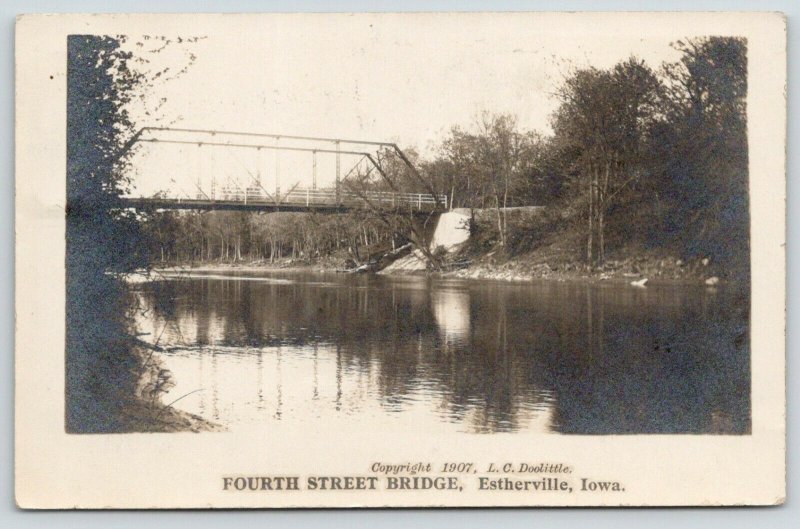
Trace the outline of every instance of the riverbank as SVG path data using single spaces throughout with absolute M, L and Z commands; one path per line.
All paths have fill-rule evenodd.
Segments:
M 312 261 L 306 261 L 289 259 L 277 260 L 272 262 L 263 260 L 228 262 L 205 262 L 178 264 L 172 264 L 164 266 L 156 266 L 151 269 L 151 274 L 156 276 L 163 273 L 173 274 L 188 273 L 207 273 L 233 271 L 240 272 L 253 272 L 278 270 L 287 271 L 330 272 L 342 271 L 344 265 L 343 261 L 331 258 Z
M 590 269 L 584 265 L 567 262 L 538 261 L 529 257 L 504 259 L 493 259 L 493 255 L 487 255 L 472 262 L 464 268 L 437 273 L 443 277 L 516 281 L 548 280 L 565 281 L 583 280 L 589 282 L 609 281 L 619 283 L 624 282 L 642 286 L 658 283 L 716 285 L 722 282 L 707 259 L 697 259 L 689 262 L 673 257 L 642 256 L 617 260 L 609 260 L 602 267 Z
M 173 395 L 168 391 L 175 385 L 171 371 L 165 368 L 157 350 L 147 350 L 144 346 L 134 345 L 131 349 L 131 353 L 138 361 L 138 372 L 132 375 L 138 377 L 134 395 L 126 403 L 119 416 L 125 432 L 203 432 L 224 431 L 223 427 L 196 415 L 172 407 L 183 395 Z
M 491 252 L 471 260 L 460 268 L 435 272 L 426 271 L 424 264 L 408 267 L 391 267 L 379 273 L 390 275 L 424 275 L 429 274 L 439 277 L 509 281 L 523 281 L 541 280 L 598 282 L 602 281 L 636 283 L 642 286 L 642 281 L 646 279 L 645 284 L 694 284 L 712 286 L 724 282 L 707 259 L 697 259 L 686 262 L 676 257 L 647 255 L 607 261 L 603 267 L 590 270 L 585 265 L 559 260 L 546 260 L 536 254 L 509 258 L 498 256 L 496 252 Z M 159 275 L 172 277 L 183 274 L 208 274 L 218 272 L 232 272 L 255 273 L 267 271 L 306 272 L 342 272 L 343 263 L 329 259 L 321 262 L 311 262 L 286 260 L 278 262 L 241 262 L 233 263 L 223 262 L 177 265 L 154 268 L 149 277 L 141 276 L 141 280 L 158 279 Z
M 713 262 L 709 257 L 700 256 L 690 259 L 682 259 L 666 248 L 646 248 L 639 244 L 629 243 L 610 252 L 603 266 L 590 268 L 583 261 L 585 243 L 582 234 L 568 230 L 549 232 L 526 251 L 510 252 L 498 246 L 493 237 L 480 236 L 452 246 L 444 256 L 444 271 L 430 272 L 421 251 L 413 251 L 393 260 L 377 273 L 391 275 L 423 275 L 430 274 L 440 277 L 510 281 L 554 280 L 627 282 L 640 286 L 659 283 L 696 284 L 712 286 L 744 276 L 722 263 Z M 199 274 L 221 272 L 237 272 L 254 273 L 273 270 L 317 272 L 343 272 L 347 267 L 346 260 L 340 256 L 310 260 L 292 259 L 227 262 L 201 262 L 159 267 L 153 270 L 154 275 Z

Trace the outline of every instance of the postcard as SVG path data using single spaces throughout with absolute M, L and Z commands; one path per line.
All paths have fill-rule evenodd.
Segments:
M 21 15 L 16 23 L 16 502 L 27 509 L 776 505 L 785 499 L 785 271 L 786 19 L 779 13 L 525 13 Z

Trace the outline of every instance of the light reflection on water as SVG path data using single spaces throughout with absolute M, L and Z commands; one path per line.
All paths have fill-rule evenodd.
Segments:
M 267 426 L 277 421 L 368 430 L 399 430 L 421 432 L 540 432 L 594 434 L 657 433 L 748 433 L 750 428 L 749 365 L 747 298 L 735 288 L 712 291 L 697 287 L 655 287 L 639 289 L 624 285 L 542 282 L 523 283 L 278 272 L 229 277 L 225 274 L 144 284 L 135 292 L 145 312 L 138 320 L 140 331 L 169 350 L 161 356 L 177 382 L 165 402 L 197 390 L 174 405 L 234 429 Z

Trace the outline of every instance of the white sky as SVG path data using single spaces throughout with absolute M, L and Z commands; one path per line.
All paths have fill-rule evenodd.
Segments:
M 530 17 L 501 17 L 493 24 L 479 18 L 437 17 L 398 20 L 373 16 L 331 18 L 329 23 L 301 17 L 290 23 L 261 18 L 257 27 L 212 32 L 195 44 L 175 45 L 156 57 L 158 61 L 173 61 L 174 69 L 181 68 L 187 49 L 198 58 L 185 75 L 157 86 L 151 99 L 167 98 L 157 118 L 139 119 L 141 125 L 230 130 L 390 141 L 429 154 L 455 124 L 469 129 L 480 111 L 514 113 L 521 128 L 549 132 L 549 117 L 558 104 L 552 94 L 570 68 L 591 65 L 604 68 L 635 54 L 656 68 L 664 61 L 679 57 L 668 43 L 686 36 L 681 33 L 644 38 L 632 32 L 626 36 L 595 25 L 569 32 L 533 25 Z M 137 153 L 137 193 L 146 195 L 163 188 L 195 194 L 191 181 L 199 175 L 205 188 L 212 172 L 220 185 L 227 175 L 247 181 L 246 167 L 253 174 L 260 168 L 263 186 L 271 190 L 275 184 L 275 154 L 258 154 L 254 151 L 189 147 L 146 145 Z M 311 185 L 311 155 L 280 155 L 280 180 L 283 189 L 295 182 Z M 318 156 L 318 180 L 321 188 L 333 181 L 333 156 Z M 343 174 L 353 161 L 343 157 Z

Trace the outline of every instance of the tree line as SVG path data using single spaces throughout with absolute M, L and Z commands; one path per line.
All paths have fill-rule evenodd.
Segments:
M 144 225 L 150 247 L 148 253 L 156 262 L 259 261 L 274 262 L 285 258 L 308 261 L 335 255 L 346 256 L 357 263 L 368 261 L 378 253 L 389 251 L 407 242 L 405 238 L 388 229 L 368 213 L 324 214 L 285 212 L 275 213 L 260 213 L 228 211 L 196 212 L 150 212 Z
M 590 67 L 573 70 L 555 92 L 560 104 L 551 119 L 552 135 L 520 130 L 513 116 L 481 114 L 474 131 L 453 128 L 441 145 L 436 159 L 422 163 L 423 170 L 439 189 L 449 193 L 456 207 L 496 209 L 496 244 L 509 249 L 509 229 L 504 207 L 525 204 L 548 205 L 557 219 L 556 231 L 572 228 L 583 233 L 583 248 L 579 255 L 591 266 L 602 266 L 610 249 L 636 244 L 652 247 L 665 247 L 685 257 L 708 256 L 746 269 L 749 249 L 748 164 L 746 117 L 747 71 L 745 38 L 707 37 L 673 43 L 681 58 L 655 70 L 634 56 L 607 69 Z

